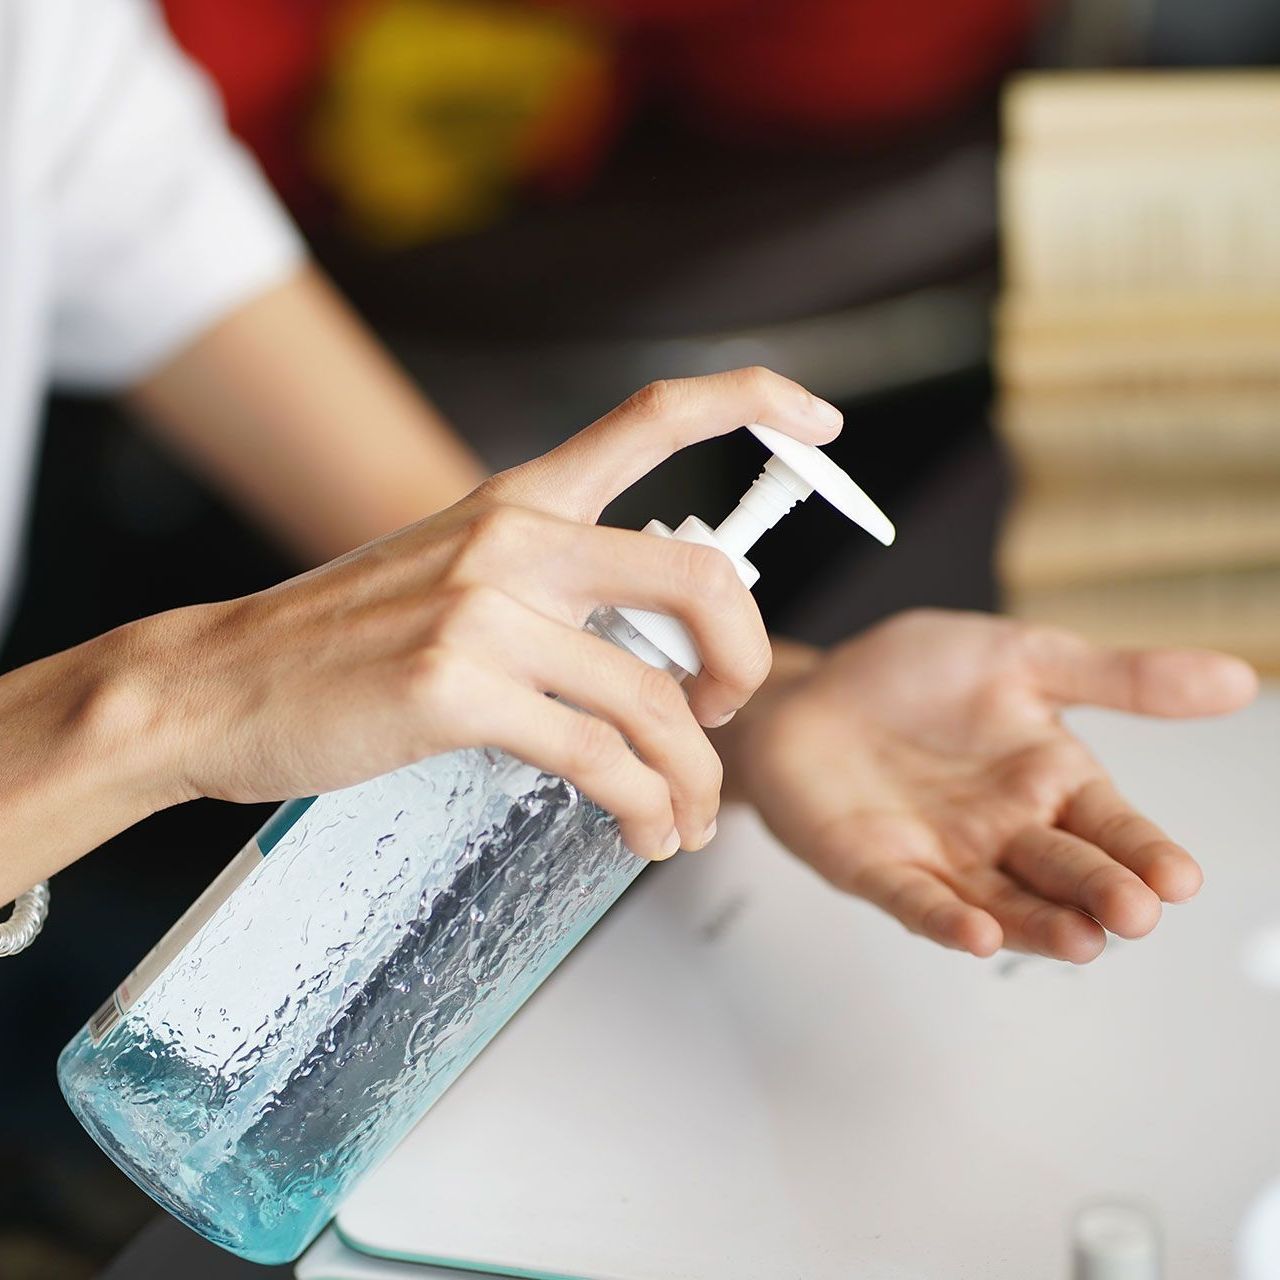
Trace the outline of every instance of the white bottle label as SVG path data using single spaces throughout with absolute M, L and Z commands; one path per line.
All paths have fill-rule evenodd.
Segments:
M 89 1020 L 88 1027 L 90 1038 L 95 1047 L 101 1045 L 120 1022 L 127 1011 L 164 971 L 314 802 L 314 797 L 287 802 L 281 806 L 120 984 Z

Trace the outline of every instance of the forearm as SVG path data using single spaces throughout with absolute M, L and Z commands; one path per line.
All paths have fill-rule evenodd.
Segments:
M 359 319 L 315 270 L 307 267 L 294 278 L 236 311 L 134 389 L 129 399 L 155 429 L 200 471 L 311 563 L 327 560 L 455 502 L 485 477 L 481 463 L 384 352 Z
M 0 731 L 5 745 L 0 760 L 0 812 L 4 817 L 4 833 L 0 841 L 0 905 L 178 797 L 169 795 L 168 747 L 154 655 L 149 654 L 142 630 L 133 625 L 0 676 Z

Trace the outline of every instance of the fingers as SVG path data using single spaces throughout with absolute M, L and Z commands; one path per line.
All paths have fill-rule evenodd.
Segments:
M 602 718 L 620 730 L 645 763 L 661 775 L 669 790 L 669 806 L 684 849 L 700 849 L 711 837 L 719 807 L 722 770 L 718 756 L 695 719 L 678 683 L 664 671 L 655 669 L 616 646 L 580 630 L 553 621 L 489 588 L 467 594 L 452 623 L 457 644 L 467 653 L 492 657 L 496 667 L 523 675 L 534 689 L 559 695 L 580 710 Z
M 704 666 L 688 690 L 689 705 L 698 722 L 709 727 L 724 723 L 746 702 L 769 675 L 773 650 L 756 602 L 724 554 L 715 549 L 621 530 L 581 526 L 573 551 L 576 588 L 591 600 L 648 609 L 677 617 L 689 629 Z
M 1105 948 L 1105 934 L 1099 924 L 1078 910 L 1051 902 L 1029 891 L 998 870 L 984 868 L 974 870 L 957 879 L 955 888 L 965 901 L 986 911 L 997 921 L 1003 931 L 1005 946 L 1079 964 L 1094 960 Z
M 454 727 L 460 745 L 482 742 L 501 749 L 550 774 L 566 779 L 617 820 L 625 843 L 636 855 L 654 860 L 669 857 L 681 846 L 667 782 L 633 753 L 617 728 L 594 716 L 579 711 L 475 664 L 443 662 L 441 681 L 452 681 L 466 665 L 467 704 Z M 440 699 L 427 696 L 428 704 L 438 707 Z
M 859 874 L 851 885 L 852 890 L 896 918 L 908 929 L 946 947 L 965 951 L 980 957 L 988 957 L 998 950 L 1002 941 L 1002 932 L 995 919 L 987 912 L 964 902 L 957 893 L 928 870 L 913 864 L 884 860 L 871 864 Z
M 1129 939 L 1145 936 L 1159 922 L 1161 911 L 1159 897 L 1139 876 L 1095 845 L 1066 831 L 1032 826 L 1015 837 L 1006 848 L 1003 866 L 1027 886 L 1051 902 L 1075 907 L 1093 917 L 1108 931 Z
M 788 379 L 759 367 L 699 377 L 655 382 L 545 456 L 496 477 L 492 487 L 501 500 L 519 502 L 592 524 L 610 501 L 676 451 L 757 421 L 809 443 L 822 444 L 836 437 L 843 422 L 839 410 Z
M 725 555 L 713 548 L 630 531 L 576 523 L 529 510 L 497 508 L 475 523 L 472 543 L 451 576 L 455 585 L 495 584 L 530 607 L 563 622 L 580 623 L 590 610 L 603 603 L 643 608 L 678 617 L 690 630 L 705 667 L 689 691 L 689 704 L 699 723 L 709 726 L 721 723 L 744 704 L 769 673 L 773 653 L 758 607 Z
M 619 727 L 641 758 L 667 782 L 675 827 L 679 833 L 681 848 L 701 849 L 714 835 L 723 773 L 719 758 L 692 714 L 680 686 L 668 673 L 651 667 L 610 644 L 583 633 L 570 633 L 572 641 L 540 655 L 544 684 L 559 691 L 576 706 Z
M 1258 679 L 1251 666 L 1236 657 L 1207 650 L 1178 649 L 1129 651 L 1097 647 L 1078 635 L 1053 628 L 1028 628 L 1024 636 L 1027 658 L 1035 677 L 1049 696 L 1065 704 L 1090 704 L 1155 716 L 1186 717 L 1224 714 L 1249 704 L 1257 693 Z
M 1173 903 L 1185 901 L 1197 893 L 1203 882 L 1203 875 L 1198 865 L 1188 852 L 1170 840 L 1159 827 L 1132 809 L 1108 781 L 1100 779 L 1085 785 L 1070 802 L 1060 819 L 1060 825 L 1067 831 L 1102 850 L 1119 864 L 1133 872 L 1163 901 Z

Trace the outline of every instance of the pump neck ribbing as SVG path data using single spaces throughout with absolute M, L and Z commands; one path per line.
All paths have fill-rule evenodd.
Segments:
M 743 556 L 766 531 L 778 523 L 794 506 L 812 493 L 813 489 L 782 461 L 775 457 L 770 460 L 736 507 L 715 530 L 716 539 L 723 549 L 734 555 Z

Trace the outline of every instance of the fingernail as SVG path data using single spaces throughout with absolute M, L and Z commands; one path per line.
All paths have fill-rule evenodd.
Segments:
M 736 714 L 736 708 L 717 719 L 711 722 L 708 727 L 713 728 L 721 727 L 731 721 Z
M 679 850 L 681 842 L 679 833 L 674 827 L 664 841 L 658 856 L 656 860 L 665 860 L 670 858 Z
M 824 425 L 830 428 L 839 428 L 843 423 L 843 415 L 837 407 L 818 397 L 811 395 L 812 409 L 813 415 Z
M 704 848 L 710 843 L 717 833 L 717 821 L 713 819 L 702 835 L 699 848 Z

